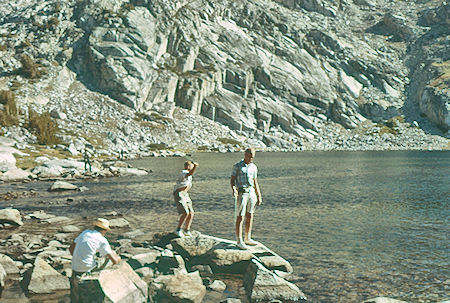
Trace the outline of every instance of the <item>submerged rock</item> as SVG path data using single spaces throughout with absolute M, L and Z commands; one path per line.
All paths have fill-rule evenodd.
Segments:
M 287 281 L 265 268 L 262 264 L 257 261 L 253 260 L 251 265 L 248 268 L 244 278 L 244 286 L 251 301 L 254 302 L 274 300 L 289 301 L 307 301 L 306 297 L 302 291 L 294 284 Z

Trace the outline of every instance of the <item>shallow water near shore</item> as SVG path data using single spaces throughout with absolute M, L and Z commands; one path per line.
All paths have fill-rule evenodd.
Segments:
M 264 199 L 255 216 L 254 237 L 290 261 L 298 278 L 295 282 L 305 293 L 311 302 L 359 302 L 375 296 L 385 296 L 412 302 L 439 302 L 448 299 L 450 283 L 449 272 L 449 242 L 450 152 L 301 152 L 297 153 L 257 153 L 255 160 L 259 170 L 259 180 Z M 127 177 L 73 182 L 74 184 L 87 186 L 90 191 L 79 193 L 46 193 L 49 182 L 22 184 L 0 184 L 0 191 L 36 189 L 40 196 L 0 202 L 0 208 L 11 205 L 23 211 L 42 209 L 49 213 L 70 216 L 87 216 L 114 210 L 124 215 L 136 227 L 147 233 L 175 229 L 177 213 L 170 194 L 175 181 L 186 158 L 150 158 L 130 161 L 133 166 L 153 169 L 153 173 L 145 177 Z M 233 201 L 229 184 L 231 166 L 243 156 L 239 153 L 229 154 L 199 153 L 192 157 L 201 164 L 194 177 L 194 185 L 190 192 L 196 213 L 192 228 L 200 232 L 230 239 L 234 239 Z

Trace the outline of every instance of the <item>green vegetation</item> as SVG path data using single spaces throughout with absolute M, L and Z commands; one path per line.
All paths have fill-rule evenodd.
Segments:
M 380 129 L 376 132 L 380 135 L 387 134 L 399 135 L 399 131 L 397 127 L 400 123 L 405 123 L 404 117 L 402 116 L 397 116 L 387 120 L 384 124 L 376 124 L 376 126 Z
M 234 139 L 228 138 L 217 138 L 217 142 L 218 141 L 224 144 L 228 144 L 242 146 L 242 143 Z
M 57 144 L 59 141 L 56 135 L 59 130 L 57 123 L 54 121 L 52 119 L 49 112 L 45 112 L 41 114 L 39 114 L 30 108 L 29 109 L 29 119 L 27 128 L 35 133 L 39 144 L 48 145 Z
M 154 151 L 156 150 L 169 149 L 169 147 L 164 143 L 152 143 L 147 146 L 150 150 Z
M 200 146 L 196 149 L 199 151 L 208 151 L 209 149 L 209 147 L 205 145 L 201 145 L 203 146 Z
M 0 123 L 2 126 L 6 126 L 17 125 L 18 123 L 18 112 L 15 99 L 15 94 L 11 91 L 0 91 L 0 105 L 1 103 L 3 105 L 3 109 L 0 113 Z

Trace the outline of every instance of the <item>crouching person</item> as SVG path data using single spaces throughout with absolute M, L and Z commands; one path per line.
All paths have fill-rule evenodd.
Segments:
M 70 279 L 71 292 L 70 295 L 72 303 L 76 303 L 80 302 L 79 287 L 79 283 L 83 275 L 99 268 L 95 258 L 96 253 L 99 253 L 101 257 L 107 257 L 114 264 L 118 264 L 121 259 L 115 252 L 113 252 L 105 236 L 106 232 L 110 230 L 109 225 L 109 220 L 98 218 L 94 224 L 94 229 L 88 229 L 82 232 L 73 242 L 70 246 L 69 250 L 72 256 L 72 275 Z

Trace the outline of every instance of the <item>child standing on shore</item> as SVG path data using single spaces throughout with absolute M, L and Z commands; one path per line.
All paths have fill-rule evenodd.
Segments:
M 178 212 L 180 215 L 177 228 L 176 233 L 179 237 L 192 236 L 190 229 L 194 215 L 194 211 L 192 206 L 192 202 L 189 196 L 188 192 L 192 185 L 192 176 L 198 166 L 198 163 L 191 161 L 186 161 L 184 164 L 184 169 L 176 182 L 173 193 Z

